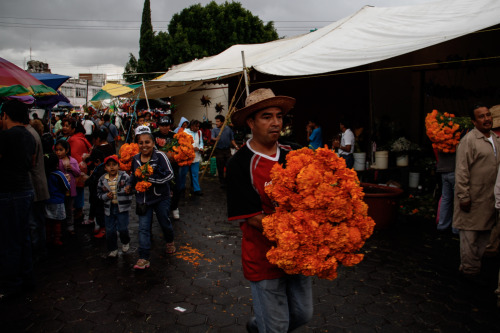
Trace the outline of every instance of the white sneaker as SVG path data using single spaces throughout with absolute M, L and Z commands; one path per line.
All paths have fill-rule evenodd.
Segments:
M 109 252 L 108 257 L 113 258 L 117 257 L 118 253 L 118 250 L 114 250 L 114 251 Z
M 178 220 L 180 219 L 179 210 L 180 209 L 175 209 L 177 210 L 173 210 L 172 213 L 174 220 Z
M 122 251 L 123 253 L 127 253 L 129 250 L 129 248 L 130 246 L 128 242 L 127 244 L 123 244 L 122 247 Z

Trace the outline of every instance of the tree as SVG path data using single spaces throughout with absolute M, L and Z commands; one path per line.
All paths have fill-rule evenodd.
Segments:
M 125 68 L 125 74 L 134 73 L 127 70 L 137 69 L 136 73 L 166 72 L 173 65 L 178 64 L 205 57 L 215 55 L 236 44 L 251 44 L 268 42 L 279 38 L 273 22 L 265 24 L 256 16 L 249 11 L 243 8 L 241 4 L 237 2 L 226 3 L 220 5 L 213 1 L 203 7 L 199 4 L 193 5 L 183 10 L 179 14 L 174 14 L 168 27 L 168 32 L 154 33 L 151 22 L 150 0 L 145 0 L 142 19 L 141 29 L 139 59 L 131 56 Z M 136 82 L 142 78 L 147 79 L 154 78 L 157 74 L 144 75 L 140 74 L 136 76 L 130 75 L 125 76 L 126 82 Z
M 267 42 L 278 39 L 278 35 L 272 21 L 265 25 L 260 19 L 249 11 L 243 8 L 241 4 L 237 2 L 226 3 L 219 5 L 213 1 L 204 7 L 199 4 L 193 5 L 173 16 L 168 27 L 169 33 L 169 40 L 166 61 L 168 67 L 195 59 L 215 55 L 236 44 L 250 44 Z
M 140 81 L 142 79 L 136 74 L 138 71 L 138 62 L 134 55 L 131 53 L 129 53 L 129 60 L 126 65 L 124 71 L 124 77 L 126 82 L 132 83 Z
M 151 18 L 150 0 L 145 0 L 142 15 L 142 20 L 140 32 L 139 47 L 139 58 L 138 60 L 130 53 L 129 61 L 126 65 L 124 74 L 137 73 L 151 73 L 161 71 L 166 71 L 165 67 L 164 56 L 159 54 L 158 49 L 160 48 L 164 49 L 165 47 L 161 45 L 161 42 L 165 43 L 165 36 L 157 36 L 153 30 Z M 138 74 L 136 75 L 124 75 L 125 80 L 130 83 L 139 81 L 142 79 L 150 79 L 156 76 L 155 74 Z

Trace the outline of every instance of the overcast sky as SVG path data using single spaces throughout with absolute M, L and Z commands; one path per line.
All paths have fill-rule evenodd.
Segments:
M 53 73 L 64 75 L 76 76 L 80 73 L 106 73 L 110 79 L 115 78 L 122 72 L 131 52 L 138 58 L 139 39 L 143 0 L 0 0 L 0 56 L 14 63 L 22 68 L 26 68 L 26 62 L 31 59 L 48 63 Z M 330 23 L 354 13 L 366 5 L 381 7 L 400 6 L 432 2 L 434 0 L 240 0 L 241 5 L 265 22 L 274 21 L 280 37 L 289 37 L 309 32 L 312 28 L 320 28 Z M 193 4 L 208 4 L 210 0 L 151 0 L 151 17 L 154 31 L 167 31 L 168 23 L 172 15 Z M 218 4 L 226 1 L 216 0 Z

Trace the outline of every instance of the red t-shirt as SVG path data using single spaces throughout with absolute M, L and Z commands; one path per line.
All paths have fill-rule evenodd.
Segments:
M 244 276 L 251 281 L 257 281 L 282 277 L 285 273 L 275 265 L 270 264 L 265 255 L 273 245 L 259 230 L 249 225 L 246 219 L 263 213 L 268 214 L 274 212 L 274 206 L 264 190 L 265 186 L 270 180 L 270 169 L 277 163 L 284 163 L 286 154 L 291 149 L 286 146 L 279 145 L 276 154 L 272 156 L 263 155 L 252 150 L 248 143 L 229 160 L 227 167 L 228 215 L 230 221 L 239 221 L 243 233 L 242 246 L 242 261 Z

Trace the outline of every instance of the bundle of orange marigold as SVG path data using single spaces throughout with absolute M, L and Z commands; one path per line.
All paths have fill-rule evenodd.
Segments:
M 146 192 L 152 185 L 152 183 L 148 181 L 149 176 L 153 175 L 154 169 L 149 165 L 149 161 L 147 163 L 141 166 L 136 169 L 134 174 L 134 176 L 141 180 L 136 183 L 135 188 L 138 192 Z
M 179 166 L 191 165 L 193 162 L 195 157 L 195 153 L 193 145 L 194 141 L 192 136 L 187 133 L 183 131 L 179 131 L 179 133 L 175 134 L 173 139 L 170 143 L 166 145 L 161 148 L 162 151 L 172 152 L 175 160 Z
M 425 121 L 427 135 L 432 142 L 432 147 L 442 152 L 448 153 L 452 153 L 456 151 L 456 147 L 460 140 L 462 131 L 473 127 L 470 119 L 463 117 L 457 117 L 453 114 L 446 113 L 441 113 L 434 109 L 431 113 L 427 114 Z
M 131 170 L 132 160 L 133 156 L 134 156 L 139 153 L 139 148 L 138 144 L 134 143 L 130 144 L 126 143 L 121 146 L 121 147 L 119 151 L 120 158 L 119 159 L 120 165 L 120 169 L 124 171 L 128 172 Z
M 332 151 L 326 148 L 320 148 L 314 151 L 306 148 L 288 153 L 287 158 L 286 169 L 277 163 L 271 170 L 271 183 L 266 188 L 266 194 L 278 204 L 275 213 L 268 215 L 263 219 L 264 235 L 270 240 L 276 243 L 267 254 L 268 260 L 282 269 L 288 274 L 300 274 L 328 279 L 336 279 L 338 265 L 352 266 L 363 260 L 363 254 L 357 253 L 372 234 L 375 222 L 367 214 L 368 207 L 363 200 L 364 195 L 355 171 L 346 167 L 344 159 L 340 158 Z

